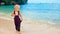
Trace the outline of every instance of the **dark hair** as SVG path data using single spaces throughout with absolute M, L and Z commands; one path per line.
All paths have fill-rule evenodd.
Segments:
M 18 11 L 18 15 L 20 15 L 20 11 Z M 15 10 L 14 13 L 15 15 Z

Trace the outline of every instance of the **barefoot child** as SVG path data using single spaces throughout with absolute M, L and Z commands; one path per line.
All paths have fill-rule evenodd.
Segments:
M 14 13 L 13 11 L 12 15 L 14 18 L 14 22 L 16 30 L 20 32 L 20 28 L 22 20 L 22 17 L 20 11 L 19 12 L 20 6 L 19 5 L 15 5 L 14 8 Z

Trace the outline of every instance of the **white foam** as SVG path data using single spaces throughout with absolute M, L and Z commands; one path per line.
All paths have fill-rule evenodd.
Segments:
M 12 19 L 12 18 L 1 16 L 0 17 L 1 19 L 10 20 L 14 21 Z
M 55 24 L 57 23 L 51 22 L 47 22 L 50 24 Z

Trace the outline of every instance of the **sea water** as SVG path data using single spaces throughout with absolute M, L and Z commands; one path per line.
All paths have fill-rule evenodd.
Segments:
M 29 3 L 31 4 L 20 5 L 20 11 L 22 14 L 24 19 L 37 20 L 35 21 L 41 20 L 45 20 L 58 24 L 60 24 L 60 4 L 56 3 L 37 3 L 39 4 L 35 3 L 36 4 L 33 3 Z M 8 5 L 4 6 L 0 6 L 0 15 L 4 14 L 2 15 L 8 15 L 8 17 L 12 15 L 10 15 L 14 10 L 14 5 Z

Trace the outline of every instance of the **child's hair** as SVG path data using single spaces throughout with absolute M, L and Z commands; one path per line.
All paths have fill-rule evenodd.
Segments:
M 16 7 L 20 8 L 20 5 L 17 4 L 13 7 L 15 8 Z

